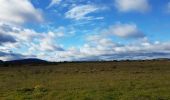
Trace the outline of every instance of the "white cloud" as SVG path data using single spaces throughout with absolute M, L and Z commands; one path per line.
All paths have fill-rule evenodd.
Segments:
M 92 35 L 86 36 L 86 41 L 84 45 L 78 48 L 72 47 L 64 51 L 56 52 L 53 57 L 54 61 L 85 61 L 108 60 L 124 60 L 129 59 L 133 60 L 140 59 L 146 59 L 165 58 L 170 58 L 170 43 L 168 42 L 161 42 L 157 41 L 153 42 L 149 41 L 147 37 L 135 40 L 133 42 L 129 43 L 116 43 L 111 40 L 107 35 L 99 34 L 94 34 L 96 35 Z
M 14 0 L 0 0 L 0 21 L 5 22 L 16 24 L 21 24 L 23 23 L 32 21 L 32 22 L 36 21 L 39 22 L 43 21 L 42 15 L 40 10 L 36 9 L 31 3 L 29 0 L 20 0 L 22 1 Z
M 52 53 L 58 51 L 62 51 L 64 50 L 61 45 L 58 44 L 56 40 L 57 39 L 63 36 L 64 33 L 61 34 L 61 33 L 50 31 L 46 33 L 40 33 L 35 31 L 31 29 L 17 27 L 12 25 L 8 25 L 6 24 L 0 23 L 0 50 L 3 51 L 3 56 L 1 53 L 0 56 L 0 60 L 7 60 L 8 57 L 10 61 L 12 59 L 17 59 L 22 57 L 26 57 L 23 55 L 28 55 L 26 56 L 33 55 L 39 55 L 39 53 Z M 11 53 L 8 52 L 11 51 L 16 52 L 12 54 L 11 55 Z M 16 56 L 14 55 L 13 54 L 18 54 Z M 43 57 L 42 59 L 44 59 Z
M 63 51 L 63 48 L 62 47 L 57 45 L 55 41 L 56 37 L 57 39 L 57 34 L 56 34 L 52 32 L 48 32 L 48 33 L 43 35 L 45 36 L 41 39 L 40 39 L 39 43 L 39 47 L 37 49 L 41 51 L 45 51 L 46 53 L 46 51 L 50 52 L 59 51 Z
M 115 24 L 117 25 L 110 26 L 108 30 L 105 30 L 106 33 L 111 34 L 124 38 L 143 38 L 144 36 L 144 34 L 139 30 L 135 24 Z
M 51 0 L 51 1 L 47 8 L 49 8 L 55 5 L 61 4 L 59 3 L 63 0 Z
M 122 12 L 136 11 L 141 12 L 145 12 L 149 10 L 151 8 L 148 2 L 148 0 L 115 0 L 115 5 L 118 10 Z
M 60 36 L 61 38 L 61 33 L 57 33 L 50 31 L 46 33 L 38 33 L 33 30 L 27 29 L 22 30 L 24 31 L 18 32 L 20 33 L 17 38 L 20 40 L 18 40 L 20 45 L 21 45 L 22 48 L 23 46 L 23 45 L 27 46 L 27 49 L 31 51 L 28 52 L 35 54 L 34 53 L 38 51 L 39 52 L 45 52 L 43 53 L 50 52 L 60 51 L 64 49 L 56 43 L 58 42 L 54 41 L 59 38 Z M 23 38 L 18 38 L 21 37 Z M 24 42 L 25 44 L 23 44 Z
M 96 45 L 94 45 L 90 43 L 86 44 L 78 49 L 74 48 L 73 49 L 69 49 L 63 52 L 57 52 L 55 57 L 57 61 L 79 61 L 83 60 L 87 61 L 94 60 L 124 60 L 129 59 L 133 60 L 138 59 L 146 59 L 165 58 L 169 58 L 170 56 L 170 43 L 168 42 L 162 42 L 164 43 L 158 42 L 153 42 L 145 41 L 144 43 L 140 42 L 136 43 L 124 44 L 117 44 L 113 42 L 111 43 L 116 45 L 107 45 L 107 42 L 105 42 L 106 44 L 104 45 L 99 43 Z M 103 38 L 103 40 L 108 40 L 107 38 Z
M 143 38 L 139 40 L 133 41 L 133 43 L 125 44 L 116 43 L 106 36 L 101 34 L 92 35 L 87 37 L 86 43 L 82 46 L 78 48 L 72 47 L 66 50 L 59 44 L 58 44 L 56 40 L 61 37 L 57 32 L 50 31 L 46 33 L 39 33 L 33 30 L 29 29 L 23 29 L 16 27 L 15 27 L 8 25 L 0 24 L 0 32 L 1 32 L 5 31 L 7 35 L 9 35 L 15 39 L 17 43 L 12 43 L 10 42 L 5 45 L 0 45 L 0 60 L 9 60 L 20 59 L 28 57 L 34 57 L 46 60 L 55 61 L 68 61 L 95 60 L 99 60 L 128 59 L 147 59 L 164 57 L 166 58 L 170 57 L 170 43 L 168 42 L 150 42 L 147 38 Z M 58 31 L 59 30 L 63 30 L 64 27 L 59 27 Z M 11 51 L 15 52 L 16 53 L 12 53 Z
M 88 14 L 93 13 L 101 9 L 102 8 L 97 7 L 93 5 L 79 5 L 81 6 L 77 6 L 71 9 L 67 12 L 65 13 L 65 17 L 71 19 L 79 20 L 86 19 L 90 20 L 94 18 L 92 16 L 88 16 Z

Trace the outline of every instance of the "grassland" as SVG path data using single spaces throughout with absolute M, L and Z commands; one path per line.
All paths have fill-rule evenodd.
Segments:
M 16 66 L 0 67 L 0 100 L 170 100 L 170 61 L 166 60 L 164 61 L 144 61 L 122 62 L 95 62 L 73 63 L 62 63 L 51 65 L 20 65 Z

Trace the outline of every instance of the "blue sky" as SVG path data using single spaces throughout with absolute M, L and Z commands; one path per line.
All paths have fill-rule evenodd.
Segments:
M 93 60 L 138 59 L 168 58 L 170 58 L 170 19 L 169 21 L 170 13 L 170 0 L 42 0 L 24 0 L 20 1 L 16 0 L 0 0 L 0 60 L 11 60 L 29 58 L 37 58 L 52 61 L 70 61 Z

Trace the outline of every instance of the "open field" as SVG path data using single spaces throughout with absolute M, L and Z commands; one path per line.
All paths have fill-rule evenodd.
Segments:
M 0 67 L 0 100 L 170 100 L 170 61 L 167 60 L 163 61 L 149 61 L 117 62 L 95 62 L 73 63 L 61 63 L 53 65 L 39 65 L 35 66 L 31 65 L 20 65 L 16 66 Z

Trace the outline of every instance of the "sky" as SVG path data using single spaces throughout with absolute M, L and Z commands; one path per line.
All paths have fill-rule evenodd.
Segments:
M 31 58 L 36 58 L 51 61 L 84 61 L 117 60 L 124 60 L 128 59 L 132 60 L 145 59 L 166 58 L 170 58 L 170 0 L 0 0 L 0 59 L 5 61 L 10 60 L 24 59 Z

